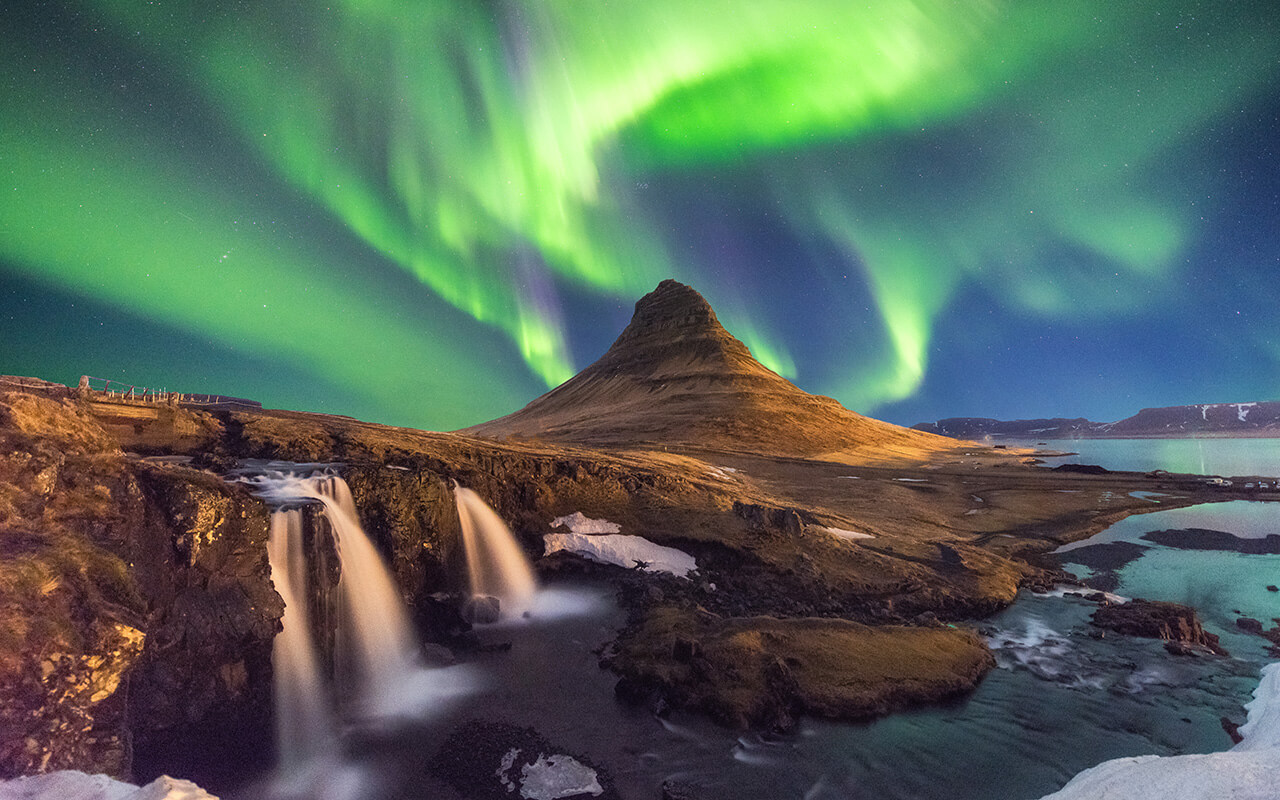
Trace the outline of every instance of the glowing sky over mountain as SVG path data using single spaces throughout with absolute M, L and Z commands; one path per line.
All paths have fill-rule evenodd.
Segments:
M 160 388 L 250 396 L 272 406 L 324 411 L 419 427 L 450 429 L 510 412 L 600 356 L 628 320 L 633 302 L 667 276 L 694 285 L 760 360 L 807 390 L 832 395 L 852 408 L 904 424 L 951 415 L 1124 417 L 1143 406 L 1280 398 L 1280 48 L 1280 6 L 1270 2 L 1215 3 L 1004 0 L 751 0 L 528 0 L 354 0 L 268 3 L 89 0 L 0 10 L 0 370 L 74 383 L 82 373 Z

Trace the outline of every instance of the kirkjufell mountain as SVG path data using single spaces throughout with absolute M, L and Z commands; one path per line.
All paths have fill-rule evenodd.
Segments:
M 694 288 L 666 279 L 637 302 L 631 322 L 602 357 L 568 381 L 536 399 L 518 412 L 462 431 L 490 437 L 514 436 L 596 446 L 676 446 L 855 461 L 926 458 L 931 453 L 956 448 L 956 441 L 871 419 L 850 411 L 829 397 L 809 394 L 759 363 L 742 343 L 723 328 L 710 304 Z

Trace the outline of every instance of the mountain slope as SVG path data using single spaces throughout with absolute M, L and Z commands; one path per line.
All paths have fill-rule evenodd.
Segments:
M 745 346 L 722 327 L 710 305 L 692 288 L 668 279 L 638 301 L 631 322 L 602 357 L 573 378 L 510 415 L 462 431 L 492 437 L 511 435 L 598 446 L 663 445 L 805 457 L 821 456 L 860 461 L 927 458 L 932 453 L 956 448 L 955 441 L 881 422 L 851 412 L 831 398 L 806 393 L 756 361 Z

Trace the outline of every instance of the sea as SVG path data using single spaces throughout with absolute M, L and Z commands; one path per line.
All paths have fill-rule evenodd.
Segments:
M 471 659 L 481 687 L 403 756 L 389 754 L 364 765 L 370 775 L 396 769 L 400 760 L 429 758 L 434 739 L 478 719 L 532 727 L 562 752 L 605 771 L 621 798 L 655 800 L 668 780 L 694 787 L 704 800 L 1035 800 L 1062 787 L 1073 775 L 1104 760 L 1145 754 L 1172 755 L 1221 751 L 1233 746 L 1222 721 L 1241 723 L 1267 657 L 1264 640 L 1238 629 L 1234 620 L 1245 615 L 1270 625 L 1280 614 L 1280 595 L 1265 588 L 1280 579 L 1280 556 L 1174 549 L 1140 538 L 1150 530 L 1205 527 L 1251 538 L 1280 532 L 1280 504 L 1238 501 L 1159 511 L 1161 495 L 1149 494 L 1153 512 L 1129 517 L 1089 541 L 1133 541 L 1149 548 L 1117 571 L 1116 594 L 1191 604 L 1231 656 L 1172 657 L 1157 641 L 1110 635 L 1100 639 L 1087 621 L 1096 604 L 1058 591 L 1045 594 L 1024 593 L 1004 612 L 976 624 L 996 654 L 998 665 L 970 696 L 953 703 L 857 724 L 808 719 L 789 735 L 738 734 L 697 715 L 677 712 L 664 718 L 614 701 L 614 676 L 598 667 L 598 654 L 624 620 L 606 585 L 556 585 L 551 589 L 572 613 L 544 615 L 481 633 L 491 650 Z M 1080 453 L 1070 458 L 1111 468 L 1280 476 L 1276 440 L 1172 440 L 1047 442 L 1047 446 Z M 1084 578 L 1087 567 L 1066 565 Z
M 1065 463 L 1097 464 L 1113 470 L 1146 472 L 1161 469 L 1171 472 L 1223 476 L 1280 476 L 1280 440 L 1244 438 L 1184 438 L 1180 439 L 999 439 L 992 442 L 1013 447 L 1025 447 L 1070 453 L 1069 456 L 1045 459 L 1050 466 Z

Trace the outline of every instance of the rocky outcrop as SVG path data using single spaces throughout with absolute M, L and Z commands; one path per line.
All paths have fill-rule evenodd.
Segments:
M 94 418 L 72 401 L 22 393 L 0 394 L 0 678 L 0 766 L 7 776 L 67 768 L 149 779 L 164 770 L 200 776 L 192 757 L 241 765 L 267 752 L 270 645 L 282 607 L 268 578 L 265 555 L 266 514 L 260 503 L 216 477 L 180 466 L 151 464 L 127 457 Z
M 1129 602 L 1103 605 L 1093 613 L 1090 623 L 1098 627 L 1127 635 L 1162 639 L 1170 653 L 1182 655 L 1200 652 L 1226 656 L 1228 652 L 1220 646 L 1217 635 L 1204 631 L 1194 609 L 1174 603 L 1136 599 Z
M 949 627 L 867 626 L 840 619 L 722 618 L 705 611 L 661 606 L 625 633 L 607 663 L 621 675 L 617 694 L 626 701 L 645 703 L 659 712 L 665 708 L 691 708 L 703 711 L 722 723 L 734 727 L 792 728 L 801 713 L 845 719 L 865 719 L 967 693 L 996 663 L 976 633 Z

